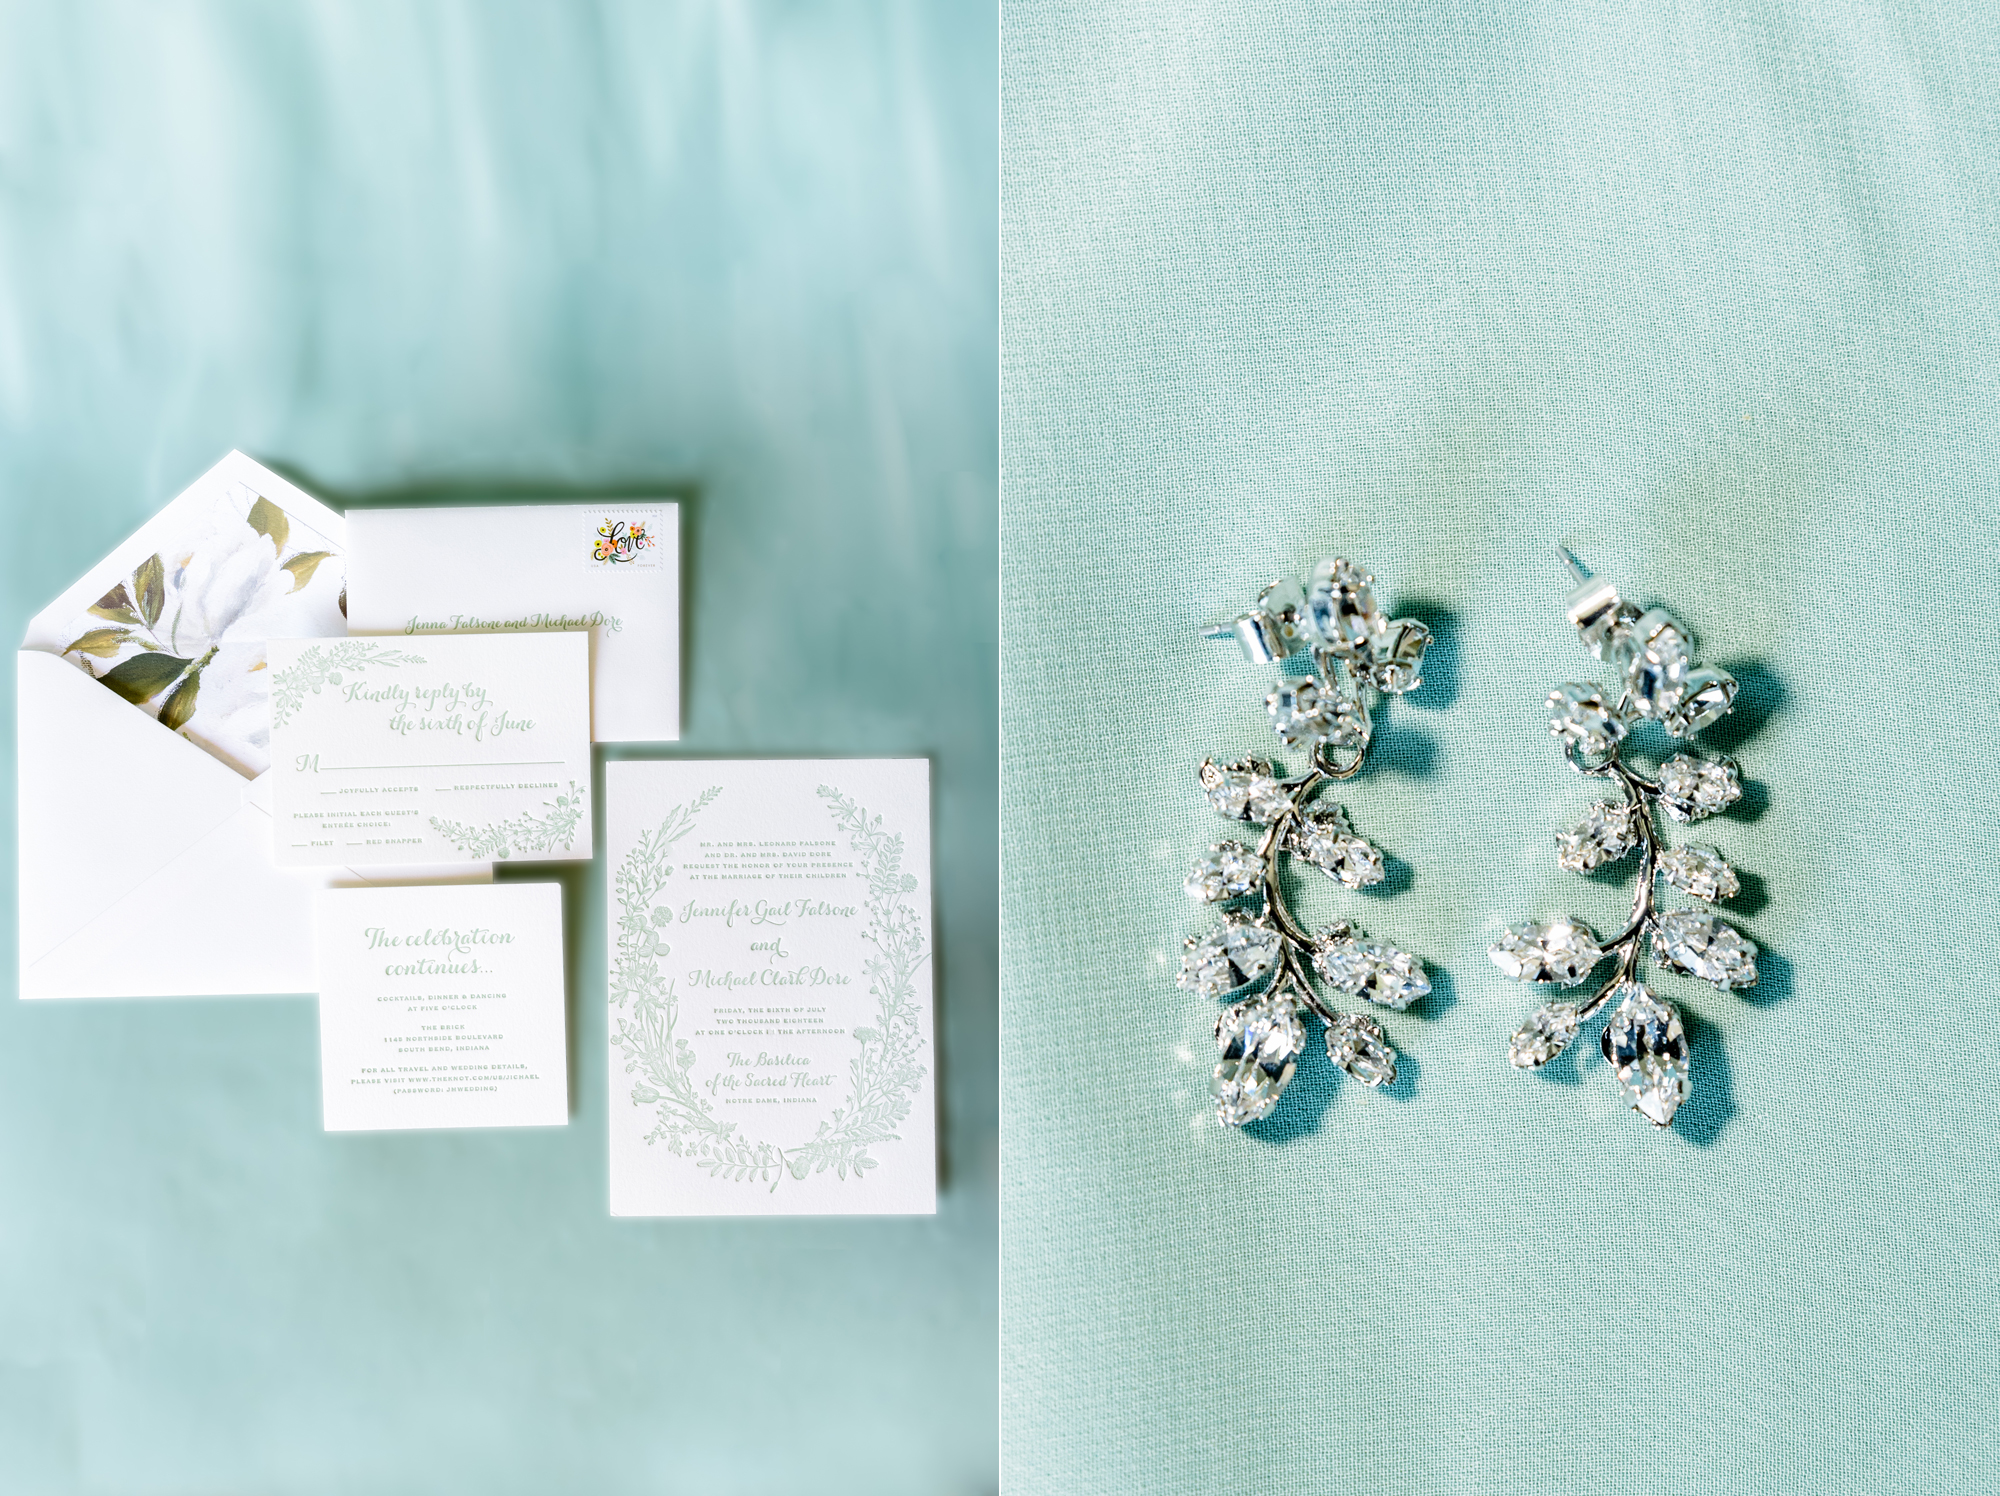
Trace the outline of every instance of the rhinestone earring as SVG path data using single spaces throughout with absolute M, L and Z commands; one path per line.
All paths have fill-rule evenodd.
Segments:
M 1305 1046 L 1307 1012 L 1322 1020 L 1328 1057 L 1349 1075 L 1374 1088 L 1394 1083 L 1397 1057 L 1380 1023 L 1365 1015 L 1338 1011 L 1314 987 L 1314 974 L 1331 993 L 1401 1011 L 1432 990 L 1420 960 L 1341 920 L 1309 935 L 1288 906 L 1281 881 L 1281 858 L 1293 853 L 1350 890 L 1381 883 L 1386 869 L 1381 852 L 1353 831 L 1344 808 L 1327 800 L 1308 808 L 1320 789 L 1359 773 L 1373 737 L 1372 698 L 1417 690 L 1431 630 L 1416 620 L 1390 620 L 1377 610 L 1372 575 L 1345 559 L 1320 563 L 1303 589 L 1295 581 L 1275 581 L 1235 623 L 1205 631 L 1208 639 L 1235 639 L 1251 663 L 1281 666 L 1281 679 L 1264 700 L 1272 726 L 1281 741 L 1310 755 L 1306 771 L 1289 779 L 1261 759 L 1202 763 L 1198 780 L 1212 807 L 1228 819 L 1264 826 L 1254 849 L 1234 840 L 1213 845 L 1185 881 L 1190 898 L 1222 907 L 1221 926 L 1186 940 L 1178 985 L 1205 997 L 1231 999 L 1214 1027 L 1220 1057 L 1210 1086 L 1222 1124 L 1243 1125 L 1273 1112 Z
M 1694 822 L 1724 810 L 1742 795 L 1738 766 L 1727 757 L 1676 752 L 1651 779 L 1621 759 L 1628 733 L 1643 720 L 1657 721 L 1672 738 L 1687 740 L 1731 711 L 1738 683 L 1723 671 L 1694 667 L 1692 634 L 1664 609 L 1639 610 L 1610 583 L 1593 579 L 1571 553 L 1557 550 L 1579 584 L 1566 608 L 1589 653 L 1613 666 L 1617 679 L 1611 688 L 1572 682 L 1549 695 L 1550 728 L 1571 768 L 1617 787 L 1620 797 L 1596 802 L 1572 829 L 1556 834 L 1557 862 L 1562 869 L 1587 873 L 1641 852 L 1631 918 L 1618 935 L 1601 942 L 1587 924 L 1567 916 L 1512 926 L 1489 949 L 1493 961 L 1514 980 L 1568 987 L 1584 982 L 1607 958 L 1618 962 L 1611 980 L 1586 1001 L 1555 1000 L 1540 1008 L 1510 1038 L 1509 1059 L 1517 1069 L 1538 1069 L 1568 1047 L 1586 1021 L 1616 999 L 1600 1045 L 1633 1109 L 1659 1128 L 1669 1125 L 1691 1089 L 1687 1036 L 1678 1012 L 1638 978 L 1648 936 L 1656 962 L 1726 991 L 1755 984 L 1757 946 L 1704 906 L 1663 911 L 1656 904 L 1659 879 L 1701 906 L 1725 901 L 1739 893 L 1739 876 L 1712 846 L 1666 846 L 1653 821 L 1656 804 L 1675 822 Z

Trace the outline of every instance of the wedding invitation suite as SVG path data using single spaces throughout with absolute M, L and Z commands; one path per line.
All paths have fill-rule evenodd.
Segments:
M 561 888 L 555 883 L 509 883 L 480 886 L 332 889 L 318 894 L 317 917 L 324 1124 L 328 1131 L 564 1125 L 567 1119 Z
M 613 1215 L 929 1214 L 935 1211 L 934 1071 L 928 762 L 921 760 L 615 762 L 607 765 L 609 871 L 610 1190 Z
M 415 639 L 273 640 L 269 647 L 273 805 L 277 861 L 281 866 L 589 859 L 592 854 L 587 638 L 580 633 L 429 635 Z
M 587 632 L 592 646 L 592 732 L 595 741 L 670 741 L 679 737 L 679 626 L 678 506 L 671 502 L 639 500 L 607 505 L 563 504 L 354 510 L 346 518 L 351 556 L 347 625 L 354 635 L 399 634 L 415 640 L 439 633 Z

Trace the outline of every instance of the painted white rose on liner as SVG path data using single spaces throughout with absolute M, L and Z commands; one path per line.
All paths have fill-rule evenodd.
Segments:
M 64 650 L 120 695 L 251 778 L 268 768 L 269 717 L 263 641 L 273 637 L 312 637 L 344 634 L 344 592 L 339 555 L 323 539 L 300 526 L 300 545 L 291 546 L 293 524 L 286 512 L 240 484 L 145 561 L 87 611 L 107 625 L 88 629 Z M 89 659 L 110 662 L 99 670 Z

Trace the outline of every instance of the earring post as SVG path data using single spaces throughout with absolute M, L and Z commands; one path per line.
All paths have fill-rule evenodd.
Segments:
M 1576 556 L 1573 552 L 1563 545 L 1557 545 L 1555 549 L 1557 558 L 1569 572 L 1574 580 L 1580 584 L 1591 579 L 1591 573 Z

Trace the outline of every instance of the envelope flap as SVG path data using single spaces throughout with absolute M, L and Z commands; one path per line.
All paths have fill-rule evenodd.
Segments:
M 26 649 L 17 654 L 20 895 L 22 954 L 31 963 L 237 813 L 243 804 L 245 780 L 59 656 Z

